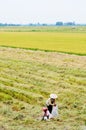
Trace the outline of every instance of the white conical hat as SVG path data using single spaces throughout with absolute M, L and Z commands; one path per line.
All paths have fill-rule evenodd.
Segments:
M 50 94 L 50 98 L 56 99 L 57 97 L 57 95 L 55 94 Z

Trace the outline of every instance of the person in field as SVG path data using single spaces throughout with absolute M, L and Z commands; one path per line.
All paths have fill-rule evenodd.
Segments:
M 50 98 L 46 101 L 46 105 L 50 114 L 49 113 L 49 118 L 53 118 L 58 116 L 58 107 L 56 103 L 57 95 L 55 94 L 50 94 Z
M 46 107 L 43 108 L 43 112 L 44 112 L 43 116 L 43 120 L 51 119 L 57 117 L 58 117 L 58 107 L 56 103 L 57 95 L 55 94 L 50 94 L 50 98 L 46 101 Z

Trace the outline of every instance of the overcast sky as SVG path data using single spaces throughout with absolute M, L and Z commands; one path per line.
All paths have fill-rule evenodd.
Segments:
M 40 22 L 41 23 L 56 23 L 56 21 L 61 21 L 65 22 L 70 21 L 75 21 L 77 23 L 86 23 L 86 0 L 0 0 L 0 24 L 1 22 L 6 23 L 36 23 Z

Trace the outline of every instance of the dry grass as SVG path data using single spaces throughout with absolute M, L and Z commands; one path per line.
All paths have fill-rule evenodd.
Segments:
M 40 129 L 46 130 L 44 129 L 51 130 L 84 130 L 86 123 L 86 56 L 80 56 L 64 54 L 53 52 L 34 51 L 22 49 L 6 48 L 0 47 L 0 102 L 0 129 L 13 130 L 42 130 Z M 52 121 L 46 122 L 44 122 L 40 121 L 42 107 L 44 106 L 46 100 L 49 96 L 50 93 L 55 93 L 59 96 L 57 101 L 59 108 L 59 119 L 56 119 Z

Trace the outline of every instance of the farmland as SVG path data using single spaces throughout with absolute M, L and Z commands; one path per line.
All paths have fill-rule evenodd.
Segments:
M 8 28 L 4 27 L 6 28 L 0 28 L 0 45 L 3 46 L 19 47 L 24 48 L 28 48 L 37 50 L 37 49 L 41 50 L 52 51 L 62 52 L 69 53 L 78 54 L 82 55 L 86 55 L 86 27 L 82 28 L 78 27 L 74 29 L 67 27 L 62 28 L 56 27 L 51 28 L 47 27 L 39 27 L 41 28 L 33 27 L 20 27 Z
M 66 29 L 60 28 L 55 31 L 56 27 L 47 29 L 43 28 L 42 31 L 37 31 L 38 28 L 35 28 L 35 33 L 32 28 L 18 28 L 0 28 L 0 130 L 58 130 L 86 130 L 86 41 L 86 37 L 85 28 L 78 28 L 69 32 L 70 28 L 64 28 Z M 56 93 L 58 96 L 57 102 L 59 109 L 59 117 L 53 120 L 47 121 L 41 121 L 42 112 L 42 108 L 45 104 L 46 101 L 51 93 Z M 24 29 L 27 29 L 28 31 L 24 31 Z M 52 29 L 54 31 L 49 31 Z M 20 33 L 19 29 L 21 29 Z M 80 30 L 83 29 L 84 31 Z

